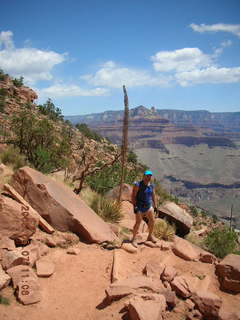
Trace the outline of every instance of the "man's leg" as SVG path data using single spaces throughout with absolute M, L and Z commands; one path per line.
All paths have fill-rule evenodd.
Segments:
M 147 219 L 148 217 L 148 222 L 149 234 L 147 240 L 149 240 L 153 242 L 157 242 L 156 241 L 153 237 L 152 235 L 154 226 L 155 219 L 154 216 L 154 209 L 151 207 L 146 213 Z
M 141 223 L 142 219 L 142 214 L 139 212 L 135 214 L 135 224 L 133 228 L 133 232 L 132 243 L 134 244 L 135 239 Z

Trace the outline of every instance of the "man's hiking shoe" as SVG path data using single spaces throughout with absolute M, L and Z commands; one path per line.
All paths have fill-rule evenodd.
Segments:
M 137 244 L 136 240 L 134 240 L 130 243 L 136 248 L 138 248 L 138 244 Z
M 156 243 L 157 242 L 155 238 L 151 236 L 152 237 L 148 237 L 147 240 L 148 241 L 153 242 L 151 243 Z

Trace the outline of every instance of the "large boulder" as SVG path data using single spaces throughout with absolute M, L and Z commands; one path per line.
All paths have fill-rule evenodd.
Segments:
M 14 174 L 11 184 L 22 197 L 51 225 L 59 231 L 71 231 L 76 234 L 82 239 L 90 243 L 95 242 L 100 243 L 106 241 L 112 241 L 117 238 L 108 225 L 69 188 L 60 182 L 57 182 L 37 171 L 28 167 L 23 167 Z
M 199 253 L 198 252 L 189 241 L 186 240 L 176 236 L 174 238 L 174 244 L 172 248 L 172 250 L 174 253 L 176 255 L 185 260 L 190 261 L 197 261 L 199 257 Z
M 211 292 L 204 290 L 198 290 L 192 295 L 191 299 L 195 304 L 197 309 L 200 311 L 203 316 L 203 319 L 210 320 L 219 319 L 219 314 L 220 308 L 222 304 L 222 300 L 215 294 Z
M 173 202 L 169 201 L 165 201 L 158 209 L 158 216 L 161 218 L 165 218 L 170 222 L 175 224 L 176 226 L 176 231 L 178 235 L 183 236 L 189 233 L 190 230 L 193 224 L 193 219 L 191 215 L 185 210 Z
M 2 237 L 8 237 L 15 241 L 16 243 L 21 244 L 25 244 L 29 239 L 35 232 L 38 224 L 38 219 L 30 214 L 26 215 L 21 204 L 8 197 L 0 195 L 0 233 Z
M 219 281 L 221 285 L 221 289 L 228 292 L 236 293 L 240 293 L 240 256 L 238 255 L 233 254 L 229 254 L 217 265 L 216 266 L 216 274 L 218 275 Z

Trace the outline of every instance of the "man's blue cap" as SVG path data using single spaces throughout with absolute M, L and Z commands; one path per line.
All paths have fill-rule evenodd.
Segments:
M 146 170 L 144 173 L 144 175 L 151 175 L 152 176 L 153 175 L 151 171 L 150 170 Z

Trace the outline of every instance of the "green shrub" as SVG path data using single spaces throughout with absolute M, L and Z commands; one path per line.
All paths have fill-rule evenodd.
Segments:
M 87 184 L 95 191 L 101 194 L 104 194 L 113 188 L 119 185 L 120 181 L 121 173 L 121 167 L 119 163 L 114 163 L 113 165 L 105 168 L 93 175 L 87 177 L 86 180 Z M 132 184 L 136 179 L 139 174 L 139 173 L 138 169 L 134 168 L 126 168 L 125 183 L 127 183 Z
M 190 206 L 191 213 L 194 217 L 198 216 L 199 213 L 197 208 L 194 206 Z
M 120 221 L 122 217 L 121 209 L 121 205 L 119 202 L 109 199 L 106 198 L 101 195 L 97 194 L 96 193 L 94 198 L 93 196 L 92 202 L 90 206 L 104 221 L 109 222 L 116 223 Z
M 5 109 L 6 104 L 5 106 L 5 100 L 4 99 L 0 97 L 0 113 L 4 113 Z
M 226 227 L 219 227 L 211 231 L 207 236 L 204 241 L 204 243 L 209 251 L 213 253 L 216 257 L 223 258 L 228 254 L 232 253 L 236 250 L 237 246 L 237 235 L 235 231 L 230 229 L 229 228 L 225 226 Z
M 1 161 L 6 165 L 10 165 L 12 166 L 14 170 L 16 170 L 25 165 L 26 165 L 26 160 L 24 156 L 20 154 L 19 149 L 12 146 L 10 146 L 4 151 L 0 154 Z
M 49 173 L 54 169 L 65 168 L 68 163 L 69 156 L 71 152 L 71 148 L 70 139 L 64 128 L 59 132 L 47 118 L 39 119 L 34 115 L 25 110 L 11 118 L 11 128 L 15 135 L 11 142 L 14 146 L 18 147 L 21 154 L 25 155 L 26 159 L 38 170 L 42 171 L 44 173 Z
M 0 70 L 0 81 L 4 81 L 5 80 L 5 76 L 6 76 L 3 70 L 1 68 Z
M 173 240 L 176 230 L 175 226 L 168 223 L 166 220 L 162 219 L 157 219 L 154 226 L 154 230 L 153 233 L 156 238 L 161 239 L 168 241 L 169 241 Z
M 22 77 L 13 79 L 13 83 L 16 87 L 20 87 L 23 86 L 24 83 L 23 82 L 24 78 L 21 76 Z
M 76 128 L 86 137 L 90 139 L 92 139 L 96 141 L 101 142 L 103 141 L 103 137 L 99 134 L 92 130 L 84 123 L 78 123 L 77 125 L 76 123 Z
M 137 156 L 133 151 L 129 151 L 127 161 L 129 162 L 133 162 L 131 163 L 137 164 Z
M 51 99 L 48 99 L 45 104 L 41 105 L 38 105 L 39 110 L 41 114 L 45 115 L 50 119 L 54 121 L 63 120 L 63 116 L 60 108 L 56 107 L 52 101 Z
M 10 305 L 10 303 L 9 299 L 6 298 L 0 295 L 0 304 L 6 305 Z

